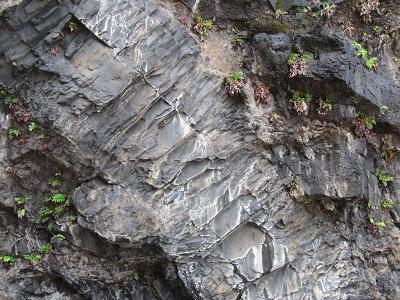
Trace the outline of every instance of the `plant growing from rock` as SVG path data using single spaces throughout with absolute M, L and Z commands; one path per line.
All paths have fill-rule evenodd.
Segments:
M 382 201 L 381 205 L 382 209 L 386 209 L 388 210 L 393 208 L 394 206 L 394 202 L 392 200 L 386 199 Z
M 8 265 L 12 264 L 16 262 L 16 260 L 13 256 L 9 255 L 2 255 L 1 257 L 0 255 L 0 259 L 3 264 L 8 264 Z
M 61 181 L 58 179 L 49 179 L 49 185 L 54 188 L 56 188 L 60 186 L 61 185 Z
M 368 56 L 368 52 L 361 44 L 356 41 L 353 41 L 352 43 L 358 51 L 357 56 L 361 57 L 362 58 L 367 58 Z
M 212 20 L 208 20 L 199 15 L 195 16 L 195 23 L 193 28 L 195 32 L 195 33 L 199 35 L 201 40 L 203 40 L 203 37 L 207 35 L 208 35 L 208 31 L 212 28 L 213 24 Z
M 38 128 L 38 126 L 35 122 L 31 122 L 28 126 L 27 128 L 30 133 L 31 131 L 31 133 Z
M 68 23 L 67 21 L 66 27 L 70 32 L 71 33 L 72 33 L 79 30 L 80 28 L 79 23 L 75 21 L 71 20 Z
M 60 241 L 62 241 L 66 239 L 64 235 L 60 233 L 53 236 Z
M 227 92 L 232 96 L 238 94 L 240 91 L 244 83 L 244 75 L 242 71 L 233 71 L 226 77 L 225 82 Z
M 352 42 L 353 46 L 357 49 L 357 56 L 359 56 L 361 58 L 366 59 L 365 64 L 366 67 L 370 70 L 376 71 L 378 67 L 377 57 L 370 57 L 368 56 L 368 52 L 361 44 L 356 41 L 354 41 Z
M 38 263 L 40 263 L 42 258 L 42 256 L 41 255 L 36 253 L 37 252 L 32 252 L 28 254 L 25 254 L 23 255 L 24 259 L 28 260 L 29 262 L 33 264 Z
M 379 110 L 381 115 L 385 115 L 389 110 L 389 107 L 385 105 L 381 105 Z
M 299 177 L 297 176 L 295 176 L 286 186 L 289 190 L 290 191 L 298 190 L 300 186 L 299 181 Z
M 396 148 L 392 147 L 393 148 L 382 148 L 380 151 L 380 156 L 387 162 L 393 159 L 395 156 L 397 152 Z
M 379 0 L 359 0 L 358 3 L 358 7 L 360 11 L 360 15 L 365 19 L 363 20 L 370 21 L 371 19 L 371 13 L 374 11 L 378 10 L 379 6 Z
M 372 57 L 368 59 L 365 63 L 365 64 L 369 70 L 371 70 L 376 71 L 378 68 L 378 64 L 377 59 L 376 57 Z
M 385 187 L 387 187 L 389 183 L 393 181 L 394 178 L 386 171 L 384 170 L 378 170 L 376 174 L 377 177 L 379 182 Z
M 141 278 L 140 277 L 138 273 L 134 273 L 130 275 L 129 276 L 129 280 L 133 281 L 137 281 Z
M 309 93 L 305 92 L 296 91 L 292 91 L 292 96 L 289 100 L 292 109 L 296 111 L 298 115 L 307 114 L 309 109 L 309 104 L 312 100 L 312 96 Z
M 275 19 L 280 21 L 282 24 L 283 20 L 283 16 L 287 15 L 289 13 L 281 9 L 277 9 L 274 13 L 275 17 Z
M 260 82 L 260 83 L 257 84 L 254 89 L 255 99 L 258 105 L 259 104 L 263 104 L 272 101 L 272 96 L 269 90 L 264 84 Z
M 278 113 L 277 112 L 273 112 L 270 117 L 270 121 L 273 122 L 279 121 L 280 120 L 282 116 Z
M 324 116 L 330 111 L 332 111 L 333 107 L 333 102 L 330 98 L 326 98 L 325 100 L 320 97 L 318 100 L 318 110 L 317 108 L 318 113 L 320 116 Z
M 24 196 L 19 196 L 21 197 L 15 197 L 14 200 L 16 204 L 17 210 L 17 214 L 18 218 L 22 218 L 24 217 L 26 212 L 25 208 L 25 204 L 30 200 L 29 198 Z
M 51 252 L 52 248 L 51 244 L 47 243 L 48 244 L 44 244 L 40 245 L 39 250 L 40 253 L 45 254 L 49 254 Z
M 233 48 L 238 49 L 240 49 L 244 47 L 244 40 L 242 38 L 236 37 L 231 40 L 231 45 L 232 43 Z
M 355 122 L 355 131 L 357 135 L 361 137 L 364 136 L 364 137 L 369 138 L 371 135 L 373 129 L 376 124 L 375 118 L 371 116 L 367 116 L 361 112 L 357 112 Z
M 66 201 L 66 197 L 65 194 L 59 193 L 56 194 L 51 197 L 51 201 L 55 203 L 62 203 Z
M 12 140 L 21 136 L 21 132 L 20 129 L 16 128 L 11 128 L 8 133 L 9 138 Z
M 308 62 L 311 61 L 312 57 L 308 55 L 304 54 L 291 53 L 291 54 L 288 60 L 288 64 L 290 67 L 290 72 L 289 76 L 290 78 L 294 77 L 298 75 L 306 75 L 308 71 Z

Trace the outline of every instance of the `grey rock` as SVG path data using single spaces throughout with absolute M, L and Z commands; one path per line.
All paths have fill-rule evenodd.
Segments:
M 1 79 L 17 89 L 17 94 L 45 135 L 44 142 L 33 137 L 25 145 L 7 139 L 7 130 L 11 127 L 10 110 L 2 106 L 0 140 L 0 251 L 18 256 L 16 265 L 0 270 L 1 293 L 16 298 L 75 299 L 362 299 L 398 297 L 398 237 L 399 157 L 386 164 L 395 179 L 386 190 L 380 186 L 374 172 L 382 165 L 373 142 L 354 136 L 352 122 L 356 111 L 374 112 L 385 103 L 391 111 L 379 121 L 398 129 L 399 112 L 395 102 L 399 84 L 384 67 L 375 74 L 360 65 L 349 41 L 336 32 L 324 31 L 310 35 L 300 34 L 292 39 L 286 34 L 257 34 L 248 54 L 259 69 L 251 68 L 241 97 L 228 97 L 223 84 L 224 76 L 204 65 L 204 46 L 157 1 L 142 0 L 45 2 L 33 0 L 17 7 L 0 21 L 12 27 L 1 45 L 1 64 L 14 66 L 11 73 L 5 65 L 0 70 Z M 272 122 L 262 110 L 287 107 L 287 86 L 335 96 L 335 109 L 329 118 L 315 117 L 312 109 L 306 119 L 286 109 L 285 116 Z M 58 192 L 49 186 L 49 179 L 60 169 L 62 173 L 62 189 L 72 202 L 64 216 L 53 219 L 55 230 L 48 232 L 46 222 L 37 222 L 39 208 L 51 204 L 40 199 Z M 227 13 L 225 19 L 245 20 L 265 9 L 266 1 L 254 1 L 241 13 L 244 1 L 218 1 L 206 9 Z M 309 74 L 294 82 L 287 79 L 287 60 L 296 45 L 309 53 L 320 52 L 311 65 Z M 267 79 L 276 103 L 256 106 L 251 77 Z M 23 261 L 22 254 L 38 250 L 43 243 L 51 243 L 54 250 L 35 265 Z M 32 199 L 26 206 L 26 217 L 16 218 L 15 195 L 29 195 Z M 368 221 L 372 216 L 376 221 L 384 220 L 386 225 L 375 236 Z M 73 14 L 80 26 L 75 33 L 67 32 L 64 26 Z M 380 206 L 386 197 L 396 202 L 391 215 Z M 287 185 L 296 176 L 300 177 L 297 193 L 293 193 Z M 203 12 L 206 2 L 185 2 Z M 10 163 L 17 169 L 14 175 L 2 171 Z M 33 39 L 26 39 L 33 23 L 37 33 Z M 386 134 L 396 143 L 396 131 L 391 128 Z M 67 218 L 76 215 L 76 221 Z

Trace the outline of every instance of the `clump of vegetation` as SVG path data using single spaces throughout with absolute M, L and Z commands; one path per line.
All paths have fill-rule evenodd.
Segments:
M 269 102 L 272 101 L 272 96 L 268 88 L 263 83 L 259 82 L 255 87 L 254 89 L 255 99 L 258 105 L 259 104 L 264 104 Z
M 393 201 L 389 199 L 386 199 L 382 201 L 381 205 L 382 209 L 392 209 L 394 207 L 394 203 Z
M 277 9 L 274 13 L 275 19 L 280 21 L 282 24 L 283 20 L 283 17 L 289 13 L 281 9 Z
M 297 177 L 296 175 L 286 186 L 289 190 L 290 191 L 298 190 L 300 186 L 299 179 L 298 175 Z
M 8 133 L 9 138 L 12 140 L 21 136 L 21 130 L 17 128 L 11 128 Z
M 27 126 L 28 131 L 32 133 L 34 131 L 38 128 L 38 126 L 35 122 L 31 122 L 28 126 L 28 128 Z
M 49 179 L 49 185 L 54 188 L 56 188 L 60 186 L 61 185 L 61 181 L 59 179 L 55 179 L 51 178 L 53 179 Z
M 14 200 L 16 204 L 17 210 L 17 214 L 18 218 L 22 218 L 24 217 L 26 212 L 25 208 L 25 204 L 30 200 L 30 198 L 23 196 L 18 196 L 20 197 L 15 197 Z
M 236 49 L 240 49 L 244 47 L 244 40 L 242 38 L 236 37 L 234 38 L 233 38 L 231 42 L 232 46 Z
M 51 201 L 55 203 L 64 203 L 66 200 L 66 195 L 61 193 L 58 193 L 56 194 L 51 197 Z
M 40 245 L 39 252 L 43 254 L 48 254 L 52 251 L 52 247 L 51 244 L 47 243 L 48 244 L 44 244 Z
M 387 162 L 393 159 L 395 156 L 397 152 L 396 148 L 392 147 L 393 148 L 389 148 L 383 147 L 380 151 L 380 156 Z
M 393 181 L 394 178 L 386 171 L 384 170 L 378 170 L 376 174 L 377 177 L 379 182 L 385 187 L 387 187 L 389 183 Z
M 11 255 L 2 255 L 1 257 L 0 255 L 0 260 L 4 266 L 8 267 L 15 263 L 16 261 L 15 257 Z
M 365 63 L 365 65 L 366 65 L 368 69 L 375 71 L 378 69 L 378 64 L 377 59 L 376 57 L 372 57 L 368 59 Z
M 35 252 L 30 252 L 32 253 L 26 254 L 23 255 L 24 259 L 28 260 L 29 262 L 33 264 L 38 263 L 40 263 L 42 258 L 43 257 L 39 254 Z
M 199 15 L 195 16 L 195 21 L 193 29 L 196 34 L 199 35 L 201 40 L 203 40 L 204 37 L 208 35 L 209 30 L 212 28 L 213 24 L 212 20 L 208 20 Z
M 312 100 L 312 96 L 309 93 L 305 92 L 296 91 L 292 91 L 292 96 L 289 100 L 290 105 L 291 103 L 291 108 L 295 110 L 296 111 L 298 115 L 307 114 L 309 109 L 309 104 Z
M 364 114 L 360 112 L 359 111 L 356 115 L 355 124 L 355 131 L 357 135 L 361 137 L 363 136 L 367 138 L 371 136 L 374 125 L 376 125 L 376 121 L 374 117 L 372 116 L 367 116 Z
M 329 97 L 325 99 L 325 100 L 320 97 L 318 100 L 318 110 L 317 110 L 319 115 L 321 116 L 325 116 L 329 111 L 332 111 L 333 107 L 333 101 Z
M 361 44 L 356 41 L 353 41 L 353 44 L 357 50 L 357 56 L 359 56 L 361 58 L 366 59 L 365 64 L 366 67 L 370 70 L 376 71 L 378 67 L 377 57 L 369 57 L 368 52 Z
M 314 10 L 310 7 L 309 6 L 303 9 L 303 12 L 313 14 L 311 15 L 315 18 L 321 19 L 319 18 L 325 17 L 326 19 L 330 19 L 333 15 L 336 9 L 336 5 L 330 1 L 321 2 L 320 0 L 313 0 L 314 4 L 319 5 L 319 7 L 316 11 L 314 8 Z
M 308 65 L 307 63 L 312 60 L 312 57 L 308 55 L 304 54 L 291 53 L 291 54 L 288 60 L 288 64 L 290 67 L 290 72 L 289 76 L 290 78 L 294 77 L 298 75 L 306 75 L 308 71 Z
M 226 78 L 225 83 L 227 92 L 232 96 L 238 94 L 240 91 L 244 83 L 244 75 L 242 71 L 233 71 L 235 72 L 231 72 Z
M 133 281 L 137 281 L 141 278 L 140 277 L 138 273 L 134 273 L 130 275 L 129 276 L 129 280 Z
M 389 110 L 389 107 L 385 105 L 381 105 L 383 106 L 380 106 L 380 113 L 381 115 L 385 115 Z
M 74 31 L 79 31 L 80 28 L 79 23 L 73 20 L 69 20 L 71 21 L 67 22 L 66 27 L 70 32 L 71 33 L 76 32 Z
M 373 11 L 377 11 L 379 7 L 379 0 L 358 0 L 358 5 L 357 5 L 360 12 L 360 14 L 364 19 L 366 21 L 371 21 L 371 15 Z
M 270 117 L 271 118 L 269 118 L 271 122 L 275 122 L 280 120 L 282 117 L 279 113 L 275 112 L 273 112 Z
M 66 239 L 66 237 L 62 234 L 60 233 L 53 236 L 58 239 L 60 241 L 62 241 Z

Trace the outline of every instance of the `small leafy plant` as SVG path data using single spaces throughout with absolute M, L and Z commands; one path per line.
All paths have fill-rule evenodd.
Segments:
M 377 58 L 376 57 L 372 57 L 368 59 L 365 64 L 366 64 L 367 68 L 371 70 L 376 71 L 378 68 Z
M 382 209 L 392 209 L 394 206 L 394 202 L 392 200 L 386 199 L 382 201 L 381 205 Z
M 375 225 L 380 228 L 384 228 L 386 226 L 384 222 L 382 221 L 378 221 L 378 223 L 377 221 Z
M 372 116 L 368 116 L 360 112 L 357 112 L 355 122 L 355 131 L 357 135 L 361 137 L 364 136 L 368 139 L 370 137 L 373 129 L 376 124 L 376 119 Z
M 61 185 L 61 181 L 58 179 L 49 179 L 49 185 L 54 188 L 59 187 Z
M 361 58 L 366 59 L 365 64 L 366 67 L 370 70 L 376 71 L 378 67 L 377 57 L 369 57 L 368 52 L 361 44 L 356 41 L 352 41 L 353 45 L 357 50 L 358 51 L 357 56 L 359 56 Z
M 387 187 L 389 183 L 393 181 L 394 178 L 391 176 L 390 175 L 387 171 L 383 170 L 378 170 L 376 174 L 377 177 L 379 182 L 385 187 Z
M 32 133 L 32 132 L 38 128 L 38 126 L 35 122 L 31 122 L 28 126 L 27 129 L 28 127 L 28 131 Z
M 233 71 L 226 77 L 225 82 L 227 92 L 232 96 L 238 94 L 240 91 L 244 83 L 244 75 L 242 71 Z
M 298 75 L 306 75 L 308 71 L 308 65 L 307 63 L 312 60 L 312 57 L 308 55 L 304 54 L 291 53 L 291 54 L 288 60 L 288 64 L 290 67 L 290 72 L 289 76 L 290 78 L 294 77 Z
M 291 108 L 295 110 L 296 111 L 298 115 L 307 114 L 309 109 L 309 104 L 312 100 L 312 96 L 309 93 L 305 92 L 296 91 L 292 91 L 292 96 L 289 100 L 290 105 L 291 103 Z
M 317 110 L 319 115 L 324 116 L 330 111 L 332 111 L 333 107 L 333 102 L 330 98 L 326 98 L 324 101 L 321 97 L 318 100 L 318 110 Z
M 208 31 L 212 28 L 213 24 L 212 20 L 208 20 L 199 15 L 198 15 L 196 16 L 195 17 L 195 23 L 193 28 L 195 32 L 195 33 L 199 35 L 202 40 L 204 36 L 208 35 Z
M 317 17 L 325 17 L 328 19 L 332 17 L 336 9 L 336 5 L 334 3 L 328 2 L 324 2 L 323 4 L 322 2 L 322 7 L 316 14 Z
M 79 23 L 75 22 L 77 21 L 69 20 L 71 21 L 67 22 L 66 27 L 70 32 L 71 33 L 72 33 L 79 30 L 80 28 Z
M 44 244 L 40 245 L 39 251 L 41 252 L 39 253 L 45 254 L 49 254 L 51 252 L 52 248 L 51 244 L 47 243 L 48 244 Z
M 242 38 L 236 37 L 231 40 L 231 45 L 232 43 L 233 48 L 238 49 L 239 49 L 243 48 L 244 44 L 244 40 Z
M 32 252 L 28 254 L 25 254 L 23 255 L 24 259 L 28 260 L 31 263 L 40 263 L 40 262 L 42 258 L 42 256 L 41 255 L 36 253 L 37 252 Z
M 140 277 L 138 273 L 134 273 L 130 275 L 129 278 L 129 279 L 133 281 L 137 281 L 141 278 Z
M 354 46 L 355 46 L 358 51 L 357 56 L 361 57 L 362 58 L 367 58 L 368 56 L 368 51 L 364 48 L 363 47 L 361 44 L 356 41 L 354 41 L 352 42 Z
M 372 12 L 378 10 L 379 6 L 379 0 L 358 0 L 358 5 L 357 5 L 360 12 L 360 16 L 362 16 L 366 22 L 371 21 L 371 16 Z
M 66 201 L 66 196 L 64 194 L 58 193 L 56 194 L 51 197 L 51 201 L 55 203 L 62 203 Z
M 5 265 L 10 265 L 15 263 L 16 261 L 15 257 L 11 255 L 3 255 L 1 256 L 0 257 L 0 261 Z
M 299 178 L 300 177 L 296 176 L 285 186 L 290 190 L 288 191 L 293 191 L 299 189 Z
M 277 9 L 276 11 L 275 9 L 274 16 L 275 14 L 275 19 L 280 21 L 282 24 L 283 18 L 283 16 L 287 15 L 289 13 L 281 9 Z
M 382 148 L 380 151 L 380 156 L 387 162 L 393 159 L 395 156 L 397 152 L 396 148 L 394 147 L 390 148 Z
M 54 235 L 54 237 L 58 239 L 60 241 L 62 241 L 66 239 L 64 235 L 59 233 L 59 234 Z
M 39 210 L 39 214 L 36 219 L 37 222 L 40 223 L 46 223 L 51 217 L 53 213 L 54 209 L 52 207 L 48 206 L 47 207 L 43 207 Z
M 27 203 L 30 199 L 29 197 L 21 196 L 17 197 L 15 197 L 14 200 L 17 205 L 23 205 Z
M 272 96 L 269 90 L 264 84 L 260 82 L 260 83 L 257 84 L 254 89 L 255 99 L 258 105 L 259 104 L 263 104 L 272 101 Z
M 21 136 L 21 132 L 20 129 L 16 128 L 11 128 L 9 131 L 8 135 L 11 140 L 17 138 Z
M 22 218 L 24 217 L 26 212 L 25 208 L 21 208 L 17 210 L 17 214 L 18 218 Z

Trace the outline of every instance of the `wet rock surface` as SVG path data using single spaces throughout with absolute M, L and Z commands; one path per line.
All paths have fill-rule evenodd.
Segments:
M 139 0 L 97 1 L 46 1 L 30 0 L 6 8 L 0 18 L 0 79 L 3 84 L 0 118 L 0 255 L 13 255 L 15 263 L 3 262 L 0 272 L 0 297 L 15 299 L 395 299 L 399 297 L 399 172 L 399 65 L 396 59 L 396 45 L 386 40 L 378 53 L 380 67 L 374 72 L 365 67 L 349 37 L 334 26 L 317 24 L 318 30 L 271 32 L 256 31 L 249 21 L 276 9 L 277 1 L 182 1 L 182 5 L 175 2 Z M 202 42 L 191 30 L 192 9 L 214 19 L 222 32 L 212 32 Z M 231 98 L 225 90 L 223 71 L 246 69 L 246 82 L 240 95 Z M 305 75 L 288 78 L 290 53 L 307 53 L 313 58 Z M 291 90 L 308 91 L 315 97 L 306 115 L 300 116 L 290 107 Z M 369 134 L 357 135 L 356 112 L 376 117 L 376 126 Z M 239 25 L 246 42 L 239 50 L 228 49 L 233 34 L 226 28 Z M 267 103 L 260 103 L 252 88 L 263 81 L 273 95 Z M 333 98 L 334 108 L 322 116 L 316 103 L 318 97 Z M 295 7 L 310 5 L 304 1 L 290 1 L 288 18 L 293 18 Z M 378 170 L 386 170 L 392 178 L 385 187 L 377 176 Z M 384 22 L 391 22 L 393 34 L 400 23 L 395 14 Z M 23 256 L 28 253 L 42 255 L 38 262 Z M 11 94 L 19 102 L 4 102 Z M 51 244 L 51 252 L 41 246 Z M 298 21 L 289 19 L 288 27 Z

